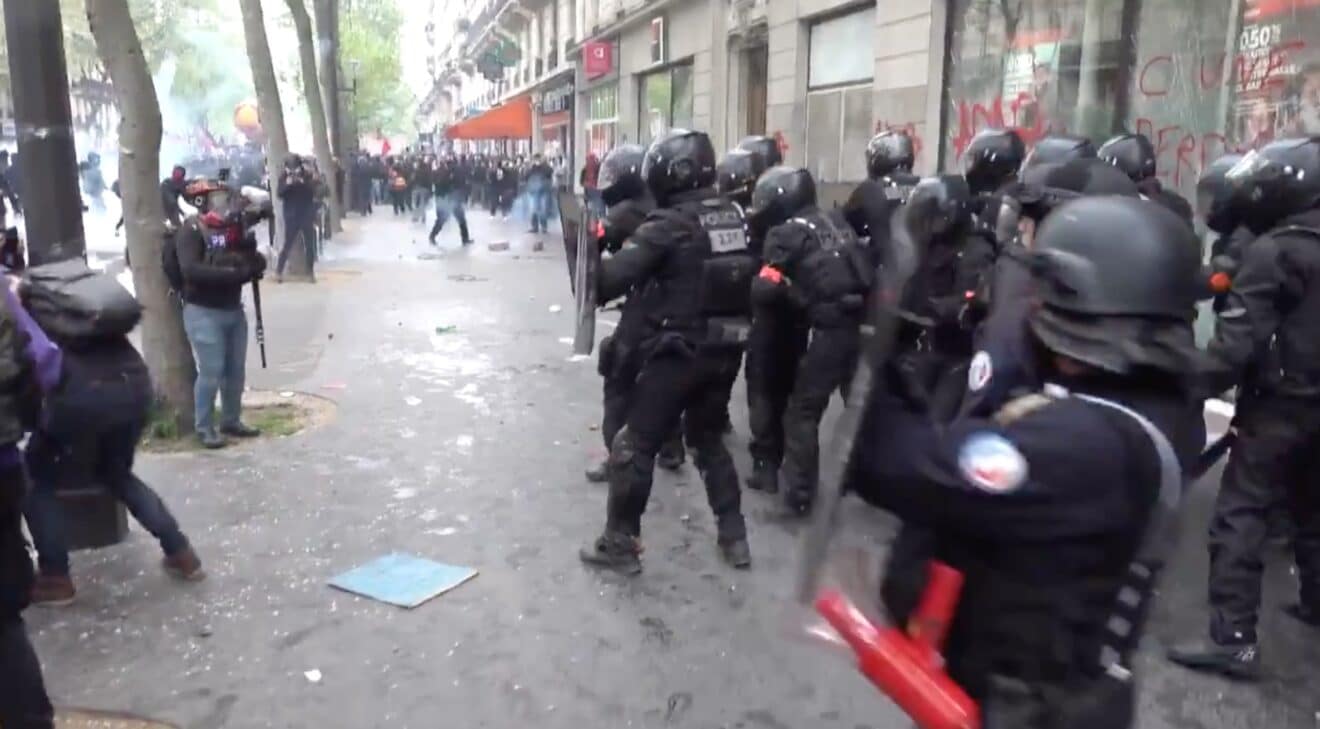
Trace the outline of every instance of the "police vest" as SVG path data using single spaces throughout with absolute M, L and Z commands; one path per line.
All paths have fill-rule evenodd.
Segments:
M 728 200 L 714 197 L 703 201 L 685 203 L 668 210 L 658 210 L 655 214 L 680 226 L 691 236 L 677 250 L 678 283 L 666 293 L 665 309 L 670 315 L 665 327 L 702 331 L 705 344 L 740 347 L 745 345 L 750 328 L 751 300 L 751 284 L 759 267 L 759 260 L 750 250 L 748 226 L 741 209 Z

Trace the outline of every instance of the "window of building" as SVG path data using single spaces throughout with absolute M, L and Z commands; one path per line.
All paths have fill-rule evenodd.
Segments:
M 594 88 L 588 93 L 586 122 L 588 150 L 602 157 L 616 145 L 618 121 L 618 84 L 611 83 Z
M 649 140 L 671 128 L 691 128 L 693 121 L 693 98 L 692 65 L 687 63 L 639 76 L 639 100 L 638 133 L 640 139 Z
M 1029 145 L 1048 133 L 1082 133 L 1101 143 L 1112 134 L 1127 131 L 1145 134 L 1156 148 L 1159 182 L 1191 200 L 1202 169 L 1223 154 L 1245 151 L 1280 137 L 1320 133 L 1320 14 L 1316 0 L 1200 0 L 1192 13 L 1186 0 L 1022 0 L 1012 3 L 988 3 L 977 0 L 950 0 L 951 41 L 941 158 L 944 168 L 958 168 L 963 150 L 976 132 L 987 127 L 1016 127 Z
M 874 62 L 875 11 L 873 6 L 862 10 L 815 23 L 810 27 L 806 137 L 806 164 L 819 182 L 857 181 L 865 178 L 865 163 L 859 154 L 843 154 L 844 150 L 862 149 L 871 134 Z

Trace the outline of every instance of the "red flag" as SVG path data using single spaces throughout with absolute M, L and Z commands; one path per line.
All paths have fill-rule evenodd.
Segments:
M 381 148 L 381 157 L 388 156 L 392 148 L 390 144 L 388 139 L 384 139 L 382 143 Z

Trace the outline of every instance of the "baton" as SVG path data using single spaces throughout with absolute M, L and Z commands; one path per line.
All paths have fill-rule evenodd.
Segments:
M 255 335 L 259 347 L 262 369 L 267 368 L 267 359 L 265 345 L 264 323 L 263 319 L 259 283 L 255 278 L 252 282 L 252 287 L 255 316 Z

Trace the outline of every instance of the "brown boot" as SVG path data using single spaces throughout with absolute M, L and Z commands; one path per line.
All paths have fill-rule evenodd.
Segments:
M 47 607 L 64 607 L 74 603 L 76 596 L 76 589 L 69 576 L 45 575 L 38 575 L 30 593 L 31 603 L 36 606 Z
M 199 558 L 191 547 L 187 547 L 173 555 L 166 556 L 162 562 L 163 568 L 170 576 L 180 580 L 195 582 L 204 580 L 206 576 Z

